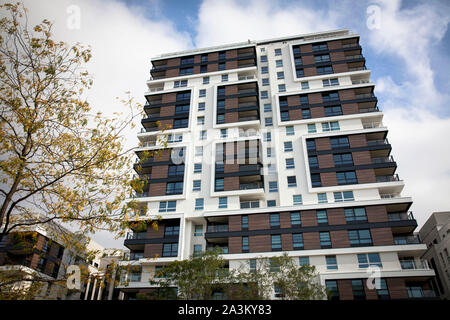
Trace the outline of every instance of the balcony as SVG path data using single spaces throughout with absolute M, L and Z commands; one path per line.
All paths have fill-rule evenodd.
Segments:
M 368 146 L 386 145 L 390 144 L 389 143 L 387 139 L 382 139 L 384 140 L 368 140 L 367 142 Z
M 425 260 L 404 259 L 400 259 L 400 263 L 402 270 L 430 270 L 430 268 L 427 261 Z
M 394 174 L 396 175 L 377 176 L 376 177 L 376 182 L 391 182 L 400 181 L 398 174 Z
M 394 163 L 395 161 L 394 162 L 393 156 L 389 156 L 391 157 L 376 157 L 371 159 L 373 164 L 388 163 Z
M 411 220 L 415 220 L 415 219 L 412 212 L 404 213 L 398 212 L 400 213 L 388 213 L 388 217 L 389 221 L 402 221 Z
M 238 122 L 242 122 L 249 121 L 259 120 L 259 117 L 257 116 L 248 116 L 246 117 L 240 117 L 238 118 Z
M 137 240 L 146 239 L 147 237 L 147 236 L 146 232 L 139 232 L 135 233 L 131 232 L 128 232 L 126 236 L 126 240 Z
M 366 70 L 368 69 L 364 66 L 360 66 L 362 67 L 358 67 L 348 68 L 348 72 L 361 71 Z
M 239 190 L 247 190 L 263 188 L 263 184 L 261 183 L 243 183 L 239 185 Z
M 240 208 L 242 209 L 259 208 L 260 206 L 260 202 L 258 201 L 241 201 L 240 204 Z
M 394 236 L 394 244 L 397 245 L 404 245 L 415 244 L 419 244 L 421 243 L 420 239 L 418 235 L 415 235 L 411 236 Z
M 222 250 L 223 254 L 228 254 L 229 250 L 228 252 L 228 245 L 211 245 L 207 246 L 206 250 L 211 251 L 213 251 L 217 249 L 217 248 L 221 250 Z
M 250 88 L 246 89 L 238 89 L 238 93 L 239 95 L 250 94 L 257 94 L 257 90 L 254 88 Z
M 125 261 L 134 261 L 145 258 L 144 257 L 144 253 L 142 252 L 132 252 L 128 253 L 125 253 L 123 259 Z
M 372 93 L 360 93 L 362 94 L 357 94 L 355 95 L 355 99 L 362 99 L 371 98 L 375 98 L 375 95 Z
M 351 55 L 345 56 L 346 61 L 347 60 L 357 59 L 361 59 L 364 57 L 360 54 L 356 55 Z
M 208 225 L 207 228 L 207 232 L 228 232 L 228 224 L 224 225 Z

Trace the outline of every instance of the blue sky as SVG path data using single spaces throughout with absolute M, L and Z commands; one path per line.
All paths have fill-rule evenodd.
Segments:
M 194 0 L 188 1 L 156 0 L 23 0 L 30 11 L 30 20 L 35 23 L 46 17 L 54 22 L 54 33 L 57 38 L 67 42 L 79 42 L 91 45 L 94 57 L 89 64 L 89 70 L 95 76 L 94 85 L 88 97 L 93 108 L 107 113 L 122 110 L 115 98 L 128 90 L 139 101 L 143 101 L 152 58 L 162 53 L 243 41 L 268 39 L 274 37 L 337 29 L 347 29 L 360 35 L 363 49 L 379 101 L 379 105 L 384 112 L 383 122 L 389 129 L 388 137 L 393 146 L 393 154 L 399 166 L 397 171 L 405 183 L 404 196 L 412 196 L 414 203 L 412 208 L 420 226 L 432 212 L 450 210 L 450 144 L 447 139 L 450 135 L 450 0 L 413 1 L 399 0 L 372 0 L 368 1 L 336 0 L 297 1 L 289 0 Z M 80 28 L 71 29 L 67 27 L 68 8 L 74 5 L 80 10 Z M 379 28 L 368 28 L 366 10 L 373 5 L 380 11 Z M 137 145 L 136 130 L 130 130 L 126 137 L 130 148 Z M 109 241 L 106 234 L 102 240 Z

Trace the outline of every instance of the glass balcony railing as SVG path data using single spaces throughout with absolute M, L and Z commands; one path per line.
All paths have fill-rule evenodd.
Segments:
M 415 235 L 411 236 L 398 236 L 394 237 L 394 244 L 397 245 L 401 245 L 416 244 L 420 244 L 421 242 L 419 236 Z
M 400 181 L 398 174 L 394 174 L 396 175 L 377 176 L 376 177 L 376 182 L 389 182 Z
M 263 187 L 262 183 L 243 183 L 245 184 L 240 184 L 239 189 L 241 190 L 245 190 L 256 189 L 263 188 Z
M 405 270 L 429 270 L 430 268 L 427 261 L 425 260 L 402 259 L 401 259 L 400 260 L 400 264 L 402 269 Z
M 138 260 L 144 258 L 144 253 L 142 252 L 134 252 L 130 253 L 125 253 L 123 257 L 123 260 L 128 261 L 133 261 Z
M 207 232 L 228 232 L 228 225 L 208 225 L 207 228 Z
M 378 157 L 372 158 L 372 162 L 373 164 L 382 163 L 390 163 L 395 162 L 393 156 L 388 156 L 390 157 Z
M 240 208 L 242 209 L 259 208 L 260 206 L 260 202 L 258 201 L 242 201 L 244 202 L 240 202 Z
M 126 236 L 126 239 L 129 240 L 135 240 L 146 239 L 147 237 L 147 236 L 146 232 L 137 232 L 139 233 L 128 232 Z
M 371 98 L 376 96 L 372 93 L 364 93 L 360 94 L 356 94 L 355 97 L 356 99 Z
M 389 143 L 387 139 L 384 139 L 380 140 L 368 140 L 367 142 L 368 146 L 385 145 L 389 144 Z
M 412 212 L 404 213 L 404 212 L 402 213 L 388 213 L 388 217 L 389 221 L 400 221 L 413 220 L 415 219 Z

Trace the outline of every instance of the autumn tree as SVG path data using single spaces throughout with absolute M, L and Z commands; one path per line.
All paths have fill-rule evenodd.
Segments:
M 142 106 L 131 97 L 121 100 L 125 112 L 108 117 L 99 112 L 93 113 L 91 106 L 84 96 L 93 83 L 93 79 L 88 72 L 86 65 L 92 56 L 90 48 L 78 44 L 71 45 L 54 39 L 52 35 L 52 22 L 45 20 L 31 28 L 28 24 L 27 11 L 21 3 L 0 5 L 1 18 L 0 23 L 0 240 L 10 234 L 46 225 L 51 222 L 65 225 L 84 237 L 101 230 L 111 231 L 116 237 L 123 236 L 130 223 L 136 223 L 134 215 L 140 209 L 135 201 L 123 201 L 136 191 L 141 193 L 145 182 L 139 178 L 131 179 L 133 151 L 125 148 L 124 134 L 127 129 L 132 128 L 134 119 L 143 115 Z M 66 235 L 65 246 L 77 249 L 81 243 Z M 55 236 L 60 236 L 66 231 L 54 229 Z M 141 157 L 144 159 L 156 153 L 148 152 Z

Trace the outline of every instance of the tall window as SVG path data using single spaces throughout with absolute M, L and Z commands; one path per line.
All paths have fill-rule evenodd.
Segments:
M 319 235 L 320 242 L 321 248 L 331 248 L 332 244 L 331 242 L 330 233 L 328 232 L 320 232 Z
M 215 191 L 224 191 L 224 180 L 223 178 L 219 178 L 215 180 Z
M 219 199 L 219 203 L 218 208 L 221 209 L 227 208 L 227 197 L 220 197 Z
M 300 205 L 304 204 L 302 202 L 302 195 L 293 195 L 293 205 Z
M 243 215 L 242 217 L 241 215 L 241 229 L 243 230 L 247 230 L 249 226 L 248 223 L 249 223 L 249 219 L 247 215 Z
M 350 245 L 353 246 L 368 246 L 372 245 L 372 241 L 370 231 L 369 229 L 361 229 L 359 230 L 348 230 L 348 236 L 350 241 Z
M 315 174 L 311 174 L 311 177 L 312 187 L 321 187 L 321 179 L 320 174 L 319 174 L 313 173 Z
M 244 236 L 243 238 L 242 236 L 242 252 L 245 253 L 249 252 L 249 240 L 248 236 Z
M 308 256 L 303 256 L 305 257 L 299 257 L 299 266 L 308 265 L 310 265 L 310 261 Z
M 301 226 L 301 217 L 300 212 L 291 212 L 290 215 L 291 227 L 296 227 Z
M 295 134 L 294 127 L 292 126 L 286 126 L 286 135 L 288 136 L 293 135 Z
M 296 176 L 288 176 L 287 179 L 288 187 L 297 187 Z
M 284 142 L 284 151 L 287 152 L 292 152 L 293 150 L 292 141 L 286 141 L 288 142 Z
M 194 173 L 201 173 L 202 171 L 202 165 L 201 163 L 197 163 L 195 164 L 194 165 Z
M 278 192 L 278 188 L 277 181 L 269 181 L 269 192 Z
M 386 281 L 385 279 L 378 279 L 379 283 L 379 288 L 377 288 L 377 293 L 378 299 L 383 300 L 389 299 L 390 297 L 389 292 Z
M 178 236 L 179 234 L 179 226 L 165 226 L 164 231 L 164 237 L 173 236 Z
M 194 234 L 195 237 L 203 236 L 203 225 L 195 225 Z
M 364 289 L 363 282 L 362 280 L 351 280 L 352 289 L 353 295 L 355 300 L 365 300 L 365 298 L 366 298 Z
M 199 198 L 195 200 L 195 209 L 196 211 L 200 210 L 203 210 L 204 208 L 204 200 L 203 198 Z
M 279 214 L 270 214 L 270 227 L 273 228 L 279 228 L 280 226 L 280 218 Z
M 325 283 L 327 289 L 330 295 L 330 299 L 333 300 L 339 300 L 339 294 L 338 285 L 336 280 L 326 280 Z
M 330 256 L 326 256 L 326 260 L 327 270 L 337 270 L 338 268 L 337 260 L 335 255 L 328 255 Z
M 317 210 L 316 212 L 317 218 L 317 222 L 319 225 L 322 224 L 328 224 L 328 221 L 327 214 L 326 210 Z
M 293 234 L 292 235 L 293 249 L 295 250 L 299 250 L 304 249 L 303 236 L 303 234 L 301 233 L 295 233 Z
M 282 248 L 281 235 L 271 235 L 271 245 L 272 251 L 280 251 Z
M 318 203 L 328 203 L 327 196 L 327 194 L 325 193 L 319 193 L 317 194 L 318 198 Z

